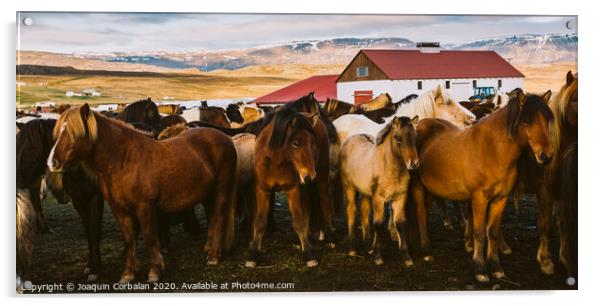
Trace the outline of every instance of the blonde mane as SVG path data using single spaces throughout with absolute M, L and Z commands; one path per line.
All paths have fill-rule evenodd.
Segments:
M 412 117 L 417 115 L 420 118 L 431 118 L 435 117 L 435 99 L 437 95 L 437 90 L 442 96 L 445 101 L 451 103 L 456 103 L 449 94 L 438 85 L 437 87 L 424 93 L 415 99 L 407 103 L 401 103 L 397 109 L 395 114 L 389 117 L 384 118 L 384 122 L 390 122 L 393 118 L 398 117 L 405 116 Z
M 549 130 L 554 150 L 554 156 L 552 160 L 554 165 L 560 157 L 558 156 L 562 137 L 562 132 L 564 123 L 566 116 L 566 110 L 572 94 L 578 89 L 578 79 L 575 78 L 570 84 L 564 84 L 559 91 L 559 92 L 552 97 L 549 106 L 554 116 L 554 120 L 549 126 Z
M 81 107 L 71 108 L 64 111 L 59 118 L 53 130 L 53 135 L 55 140 L 57 140 L 63 126 L 67 127 L 65 131 L 71 139 L 76 139 L 85 137 L 89 137 L 90 140 L 94 142 L 97 138 L 97 125 L 94 111 L 88 108 L 87 118 L 85 124 L 80 111 Z

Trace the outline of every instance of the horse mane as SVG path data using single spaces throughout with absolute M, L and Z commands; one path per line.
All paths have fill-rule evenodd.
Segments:
M 306 112 L 312 114 L 318 114 L 320 119 L 326 126 L 329 143 L 334 143 L 338 142 L 338 134 L 335 127 L 325 111 L 325 110 L 320 107 L 317 101 L 314 96 L 314 92 L 312 92 L 307 95 L 302 97 L 295 101 L 287 103 L 281 107 L 281 110 L 290 110 L 296 112 Z
M 303 115 L 295 111 L 289 107 L 283 107 L 282 109 L 274 113 L 272 117 L 274 121 L 271 137 L 269 141 L 269 148 L 273 150 L 283 146 L 287 136 L 290 132 L 289 125 L 296 130 L 306 130 L 313 134 L 315 134 L 312 126 L 308 119 Z
M 418 95 L 416 94 L 411 94 L 400 100 L 393 104 L 399 105 L 400 104 L 404 104 L 408 103 L 417 98 L 418 98 Z
M 540 96 L 532 94 L 527 94 L 525 98 L 526 100 L 524 105 L 520 106 L 519 96 L 517 95 L 513 96 L 508 103 L 507 107 L 507 115 L 506 130 L 508 134 L 512 139 L 516 137 L 516 133 L 518 132 L 518 128 L 521 122 L 531 122 L 537 113 L 542 113 L 546 120 L 550 121 L 553 120 L 554 116 L 547 104 L 543 102 Z
M 385 122 L 389 122 L 395 117 L 403 116 L 405 114 L 410 113 L 419 116 L 419 118 L 429 118 L 434 117 L 435 110 L 434 106 L 435 102 L 435 98 L 434 93 L 439 88 L 435 88 L 426 92 L 421 95 L 407 101 L 403 103 L 399 103 L 395 114 L 389 117 L 384 118 Z M 445 90 L 441 89 L 441 93 L 443 97 L 446 101 L 452 101 L 451 97 Z M 404 98 L 404 100 L 411 96 Z
M 168 126 L 160 132 L 160 133 L 157 138 L 160 139 L 166 139 L 174 137 L 178 135 L 189 127 L 187 125 L 183 123 L 179 123 L 177 124 Z
M 82 117 L 82 107 L 75 108 L 71 108 L 64 111 L 58 119 L 53 131 L 53 136 L 56 141 L 64 124 L 66 123 L 66 131 L 69 137 L 72 139 L 87 137 L 94 142 L 97 138 L 98 133 L 97 128 L 97 124 L 95 116 L 95 112 L 88 108 L 85 121 Z
M 575 78 L 570 84 L 564 84 L 561 88 L 558 93 L 553 96 L 550 101 L 549 106 L 555 118 L 554 122 L 550 126 L 549 130 L 552 140 L 552 142 L 555 154 L 558 153 L 562 139 L 562 133 L 566 118 L 566 109 L 570 100 L 572 94 L 577 90 L 578 86 L 578 79 Z
M 376 136 L 375 140 L 375 144 L 378 145 L 382 144 L 386 138 L 390 131 L 392 126 L 393 120 L 390 120 L 378 133 Z
M 149 124 L 155 126 L 159 124 L 161 117 L 156 104 L 149 98 L 137 101 L 132 103 L 128 105 L 119 113 L 118 118 L 126 122 L 132 122 L 141 121 Z

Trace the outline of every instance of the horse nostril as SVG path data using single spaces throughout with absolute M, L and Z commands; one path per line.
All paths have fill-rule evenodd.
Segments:
M 540 157 L 541 162 L 545 164 L 549 162 L 552 159 L 545 154 L 546 153 L 541 152 L 539 157 Z

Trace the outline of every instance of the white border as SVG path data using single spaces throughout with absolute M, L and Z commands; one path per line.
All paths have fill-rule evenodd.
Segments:
M 0 253 L 2 268 L 0 290 L 9 303 L 32 303 L 48 305 L 77 305 L 82 303 L 105 304 L 107 296 L 97 296 L 84 302 L 76 296 L 15 297 L 14 292 L 14 201 L 15 145 L 13 117 L 15 94 L 15 21 L 16 11 L 92 11 L 207 12 L 318 13 L 455 14 L 534 14 L 579 15 L 579 74 L 581 81 L 581 112 L 580 125 L 582 145 L 580 149 L 580 214 L 579 291 L 433 292 L 344 293 L 282 294 L 177 294 L 136 296 L 136 301 L 129 296 L 118 296 L 122 303 L 161 305 L 167 303 L 167 298 L 174 298 L 176 303 L 191 303 L 208 305 L 225 303 L 274 305 L 315 303 L 362 304 L 452 305 L 480 304 L 485 305 L 507 305 L 516 301 L 521 305 L 569 305 L 585 303 L 599 303 L 600 266 L 597 262 L 600 257 L 599 219 L 602 215 L 601 207 L 594 195 L 599 178 L 595 173 L 602 173 L 599 161 L 602 157 L 599 143 L 602 138 L 597 135 L 602 129 L 594 125 L 601 122 L 597 114 L 602 114 L 602 98 L 594 92 L 601 87 L 593 82 L 600 81 L 600 53 L 599 30 L 602 26 L 599 11 L 593 1 L 533 1 L 517 0 L 495 1 L 445 1 L 423 0 L 418 1 L 348 0 L 247 1 L 243 0 L 201 1 L 169 0 L 159 1 L 105 0 L 101 1 L 34 0 L 2 1 L 1 13 L 3 30 L 2 58 L 4 70 L 0 82 L 4 99 L 0 102 L 2 121 L 2 156 L 5 165 L 0 186 L 3 202 L 1 245 L 4 249 Z

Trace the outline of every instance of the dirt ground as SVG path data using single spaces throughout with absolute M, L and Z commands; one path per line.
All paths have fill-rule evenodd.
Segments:
M 448 208 L 456 229 L 448 231 L 443 227 L 438 212 L 434 208 L 430 215 L 429 228 L 435 259 L 434 263 L 425 263 L 414 253 L 415 268 L 411 271 L 404 268 L 391 241 L 385 245 L 385 265 L 376 267 L 368 254 L 352 257 L 347 254 L 348 246 L 343 239 L 345 224 L 339 216 L 336 220 L 338 243 L 335 249 L 327 249 L 321 245 L 316 248 L 321 264 L 316 268 L 307 268 L 302 261 L 300 251 L 295 245 L 297 240 L 292 230 L 289 211 L 284 204 L 276 208 L 277 231 L 264 239 L 262 260 L 256 269 L 245 268 L 246 246 L 240 241 L 218 267 L 207 267 L 201 249 L 205 241 L 206 229 L 202 208 L 197 206 L 197 216 L 201 221 L 202 237 L 194 237 L 182 231 L 181 226 L 172 227 L 172 241 L 164 255 L 166 265 L 162 288 L 142 290 L 149 292 L 263 291 L 376 291 L 431 290 L 516 290 L 577 289 L 565 285 L 560 268 L 554 276 L 546 276 L 540 273 L 535 257 L 537 252 L 536 203 L 532 197 L 525 197 L 522 202 L 518 216 L 514 212 L 514 207 L 507 206 L 503 222 L 506 239 L 513 251 L 511 255 L 501 257 L 508 278 L 504 280 L 494 280 L 486 284 L 480 284 L 474 279 L 470 255 L 463 250 L 463 236 L 451 207 Z M 47 220 L 55 233 L 37 234 L 31 272 L 28 278 L 35 284 L 62 283 L 86 284 L 84 271 L 87 259 L 87 243 L 77 214 L 71 205 L 58 205 L 50 195 L 43 205 Z M 108 207 L 105 208 L 101 249 L 103 267 L 97 284 L 106 283 L 111 285 L 119 279 L 124 264 L 122 254 L 123 245 L 119 229 Z M 279 289 L 207 289 L 202 286 L 234 282 L 243 283 L 292 283 L 295 288 Z M 135 281 L 144 284 L 148 267 L 148 253 L 140 236 L 138 243 L 138 254 L 141 265 Z M 182 289 L 183 282 L 200 286 L 193 290 Z M 98 292 L 141 292 L 137 290 L 127 291 L 109 289 Z M 553 250 L 557 250 L 558 239 L 554 236 L 552 244 Z M 75 292 L 92 292 L 91 290 L 75 290 Z M 54 292 L 69 292 L 65 289 Z

